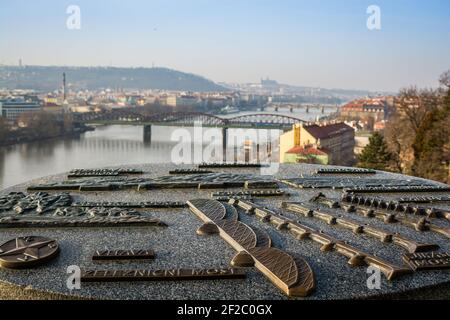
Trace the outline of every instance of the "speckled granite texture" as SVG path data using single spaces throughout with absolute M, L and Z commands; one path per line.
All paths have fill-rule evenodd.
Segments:
M 7 284 L 0 285 L 1 298 L 59 299 L 64 295 L 81 298 L 108 299 L 288 299 L 285 295 L 255 269 L 248 269 L 248 279 L 227 280 L 114 283 L 95 283 L 83 284 L 80 290 L 68 290 L 66 286 L 68 265 L 77 265 L 85 269 L 118 269 L 199 268 L 226 267 L 236 252 L 218 236 L 198 236 L 195 231 L 202 223 L 188 208 L 178 209 L 149 209 L 149 214 L 167 223 L 170 227 L 102 228 L 0 229 L 0 243 L 24 235 L 37 235 L 58 239 L 61 251 L 57 258 L 45 265 L 30 270 L 0 270 L 0 281 Z M 450 270 L 418 272 L 388 282 L 382 275 L 381 290 L 369 290 L 366 284 L 367 278 L 366 267 L 349 267 L 346 258 L 335 252 L 320 252 L 318 243 L 308 240 L 299 241 L 286 232 L 277 230 L 238 209 L 241 221 L 267 231 L 275 246 L 306 260 L 315 272 L 317 287 L 315 293 L 304 299 L 387 298 L 449 298 Z M 402 264 L 403 249 L 393 244 L 385 244 L 365 235 L 355 235 L 351 231 L 327 224 L 317 219 L 306 218 L 280 209 L 281 201 L 308 201 L 318 190 L 289 188 L 279 184 L 286 192 L 291 193 L 291 197 L 277 197 L 255 198 L 254 202 L 275 210 L 306 225 L 324 232 L 363 250 L 398 264 Z M 75 201 L 184 201 L 197 198 L 210 198 L 211 190 L 176 189 L 170 190 L 99 192 L 72 192 Z M 324 209 L 391 232 L 398 232 L 417 241 L 440 244 L 441 251 L 450 251 L 450 240 L 432 232 L 421 233 L 400 224 L 385 224 L 380 220 L 369 219 L 338 209 Z M 90 257 L 94 251 L 100 249 L 148 249 L 155 250 L 156 260 L 144 262 L 93 262 Z M 319 167 L 311 165 L 281 165 L 277 178 L 291 178 L 312 174 Z M 144 170 L 149 178 L 168 175 L 169 170 L 181 167 L 167 164 L 155 165 L 137 165 L 128 167 Z M 26 184 L 7 189 L 1 192 L 24 191 L 28 185 L 63 180 L 66 175 L 58 175 L 32 181 Z M 260 168 L 236 169 L 211 169 L 217 172 L 260 174 Z M 404 179 L 409 177 L 380 172 L 370 177 Z M 328 196 L 339 199 L 341 190 L 320 189 Z M 450 227 L 450 222 L 435 219 L 436 223 Z M 183 166 L 180 168 L 193 168 L 193 166 Z

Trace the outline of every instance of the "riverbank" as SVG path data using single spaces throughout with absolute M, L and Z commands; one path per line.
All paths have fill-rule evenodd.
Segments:
M 4 147 L 13 146 L 18 144 L 27 143 L 39 142 L 53 139 L 64 138 L 71 138 L 76 137 L 83 133 L 90 131 L 94 131 L 96 129 L 94 127 L 83 125 L 85 124 L 77 124 L 69 131 L 61 132 L 55 135 L 38 135 L 32 131 L 27 128 L 23 128 L 13 131 L 4 138 L 0 140 L 0 147 Z

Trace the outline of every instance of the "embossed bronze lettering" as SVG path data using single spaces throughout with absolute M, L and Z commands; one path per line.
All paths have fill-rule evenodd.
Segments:
M 253 190 L 231 191 L 224 191 L 212 192 L 211 195 L 213 197 L 228 197 L 232 198 L 244 196 L 255 197 L 260 197 L 281 196 L 288 195 L 284 190 L 278 189 L 270 189 L 266 190 Z
M 214 197 L 215 200 L 223 202 L 228 202 L 232 199 L 249 200 L 253 200 L 253 198 L 249 196 L 234 196 L 233 198 L 224 196 L 220 196 L 218 197 Z
M 402 259 L 415 271 L 425 270 L 450 269 L 450 252 L 428 252 L 426 253 L 405 254 Z
M 154 259 L 155 255 L 153 250 L 97 250 L 92 257 L 92 260 L 98 261 L 107 260 L 139 260 Z
M 82 191 L 111 191 L 132 189 L 140 191 L 158 189 L 203 188 L 241 188 L 247 186 L 250 188 L 277 188 L 278 186 L 274 180 L 268 176 L 257 176 L 253 174 L 210 173 L 209 174 L 202 174 L 172 175 L 153 178 L 106 177 L 99 177 L 69 180 L 44 184 L 32 185 L 28 187 L 28 191 L 59 190 Z
M 145 270 L 86 270 L 81 273 L 81 282 L 115 282 L 148 281 L 169 281 L 192 280 L 203 280 L 226 279 L 242 279 L 246 277 L 246 273 L 243 269 L 231 268 L 192 269 L 183 269 L 179 269 Z
M 186 207 L 186 202 L 170 201 L 166 201 L 162 202 L 158 201 L 151 201 L 149 202 L 80 202 L 72 203 L 72 207 L 92 207 L 115 208 L 133 208 L 137 209 L 142 208 L 181 208 Z
M 259 168 L 263 166 L 263 164 L 257 163 L 238 163 L 234 162 L 236 163 L 203 163 L 198 165 L 198 168 Z
M 432 190 L 438 187 L 428 182 L 416 179 L 407 180 L 391 179 L 374 179 L 366 178 L 344 177 L 334 177 L 312 176 L 308 177 L 299 178 L 281 179 L 280 181 L 288 185 L 298 188 L 319 188 L 342 189 L 350 188 L 350 191 L 365 190 L 393 190 L 401 188 L 407 189 L 411 188 L 411 190 L 425 188 Z M 444 191 L 444 189 L 439 189 Z
M 168 225 L 156 218 L 137 216 L 113 217 L 103 217 L 81 218 L 74 218 L 34 217 L 9 217 L 0 218 L 0 228 L 38 228 L 61 227 L 127 227 L 152 226 L 165 227 Z
M 405 185 L 399 186 L 383 186 L 361 187 L 357 187 L 344 190 L 348 193 L 406 193 L 411 192 L 418 193 L 445 192 L 450 192 L 450 187 L 430 185 L 420 185 L 416 186 L 412 185 L 411 186 Z
M 317 174 L 376 174 L 376 171 L 371 169 L 353 168 L 322 168 L 317 170 L 316 171 Z
M 68 175 L 69 178 L 88 177 L 114 176 L 125 175 L 143 174 L 143 170 L 129 169 L 125 169 L 121 168 L 123 169 L 75 169 L 70 171 Z
M 267 188 L 274 189 L 278 188 L 278 183 L 277 183 L 274 181 L 257 181 L 250 180 L 246 181 L 244 186 L 246 189 L 250 189 Z
M 170 169 L 169 174 L 181 174 L 179 175 L 186 174 L 206 174 L 213 173 L 213 171 L 197 169 L 174 169 L 176 170 L 171 170 Z
M 397 200 L 398 202 L 403 203 L 426 203 L 445 202 L 450 202 L 450 197 L 446 196 L 417 196 L 413 197 L 409 196 L 410 197 L 402 197 Z

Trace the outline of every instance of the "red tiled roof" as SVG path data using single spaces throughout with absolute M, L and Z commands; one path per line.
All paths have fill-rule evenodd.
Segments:
M 315 148 L 309 147 L 310 148 L 306 148 L 299 146 L 295 146 L 287 151 L 286 153 L 293 154 L 312 155 L 327 155 L 326 153 L 321 150 Z
M 362 99 L 358 99 L 350 102 L 345 105 L 340 109 L 344 111 L 358 110 L 362 110 L 363 108 L 380 107 L 384 107 L 385 97 L 377 97 L 379 98 Z
M 374 129 L 384 129 L 385 127 L 385 122 L 379 121 L 377 122 L 375 122 L 374 127 Z
M 354 130 L 353 128 L 349 126 L 344 123 L 334 123 L 336 124 L 323 125 L 325 126 L 314 125 L 304 126 L 304 129 L 314 137 L 314 138 L 319 139 L 324 139 L 329 138 L 336 135 Z

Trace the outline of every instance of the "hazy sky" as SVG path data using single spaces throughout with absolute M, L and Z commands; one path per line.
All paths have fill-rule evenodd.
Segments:
M 199 74 L 217 82 L 255 82 L 266 76 L 288 84 L 334 88 L 355 88 L 377 90 L 393 90 L 414 84 L 421 86 L 436 86 L 439 75 L 450 66 L 450 1 L 446 0 L 272 0 L 37 0 L 0 0 L 0 64 L 17 64 L 20 57 L 24 64 L 55 65 L 84 65 L 149 66 L 156 65 Z M 369 31 L 366 25 L 368 5 L 377 4 L 381 10 L 381 30 Z M 69 5 L 78 5 L 81 10 L 81 30 L 69 30 L 66 26 L 67 15 L 66 10 Z

